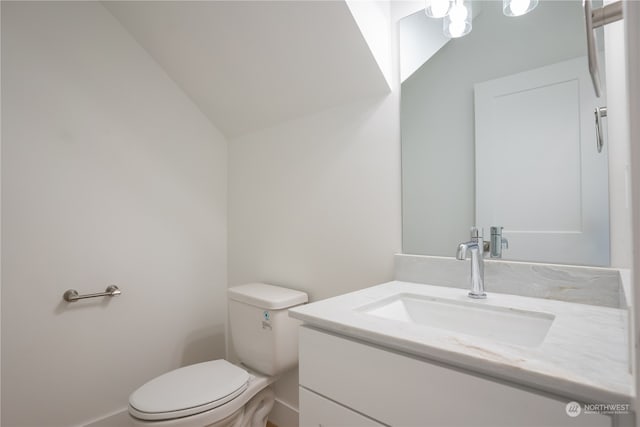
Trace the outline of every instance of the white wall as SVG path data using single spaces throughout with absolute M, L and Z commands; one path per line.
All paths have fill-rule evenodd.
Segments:
M 312 301 L 368 286 L 392 276 L 393 253 L 400 249 L 399 186 L 399 150 L 397 130 L 397 94 L 383 98 L 358 102 L 232 140 L 229 149 L 229 282 L 231 286 L 256 280 L 289 286 L 308 292 Z
M 636 420 L 640 411 L 640 374 L 638 373 L 640 340 L 640 119 L 640 63 L 640 7 L 640 3 L 636 2 L 624 2 L 627 72 L 627 82 L 629 93 L 628 104 L 630 121 L 629 122 L 631 177 L 632 227 L 633 236 L 632 241 L 632 275 L 633 285 L 632 289 L 633 311 L 632 319 L 633 365 L 635 384 L 635 404 Z
M 1 358 L 2 351 L 1 340 L 1 317 L 1 300 L 2 278 L 2 262 L 0 261 L 0 366 L 2 365 Z M 1 163 L 1 147 L 2 121 L 2 108 L 1 104 L 2 94 L 1 83 L 0 86 L 0 177 L 2 172 Z M 2 16 L 1 12 L 2 8 L 0 6 L 0 46 L 2 45 L 1 28 Z M 1 195 L 2 191 L 0 186 L 0 223 L 1 225 L 2 210 L 1 208 L 2 204 L 2 200 Z M 0 388 L 0 425 L 2 419 L 1 406 L 2 399 L 1 392 L 1 385 Z M 2 66 L 1 67 L 2 62 L 1 59 L 2 55 L 0 53 L 0 82 L 2 74 L 1 72 Z M 2 228 L 0 225 L 0 241 L 1 243 Z M 0 384 L 2 384 L 2 380 L 1 369 L 0 370 Z M 2 251 L 0 246 L 0 260 Z
M 355 102 L 232 140 L 229 147 L 229 286 L 252 281 L 262 281 L 306 291 L 312 302 L 393 279 L 393 254 L 401 250 L 399 105 L 398 74 L 394 67 L 392 94 Z M 297 424 L 296 413 L 286 408 L 298 408 L 297 371 L 288 374 L 276 384 L 276 395 L 285 405 L 277 405 L 270 417 L 277 425 L 288 426 Z M 399 1 L 396 9 L 392 3 L 392 63 L 397 65 L 397 10 L 408 6 Z
M 225 139 L 98 2 L 2 3 L 2 413 L 3 426 L 66 426 L 82 423 L 125 408 L 129 394 L 148 379 L 177 366 L 224 355 L 224 322 L 226 315 L 226 203 L 227 145 Z M 74 288 L 82 293 L 102 291 L 109 283 L 120 286 L 123 296 L 67 304 L 60 299 L 65 289 Z
M 233 140 L 229 147 L 229 286 L 258 280 L 308 292 L 311 302 L 393 279 L 393 254 L 400 250 L 400 186 L 397 93 L 383 98 L 354 103 Z M 297 407 L 297 389 L 288 391 L 287 402 Z
M 384 77 L 389 87 L 393 86 L 393 69 L 391 59 L 390 39 L 391 7 L 389 0 L 370 0 L 365 2 L 358 0 L 344 0 L 349 9 L 360 30 Z
M 604 27 L 605 61 L 599 66 L 606 69 L 605 76 L 606 98 L 602 100 L 601 105 L 607 107 L 608 113 L 604 123 L 607 135 L 605 141 L 608 146 L 609 167 L 610 243 L 612 267 L 630 268 L 632 263 L 631 246 L 631 225 L 630 176 L 629 126 L 628 103 L 628 89 L 626 79 L 620 77 L 626 75 L 625 67 L 624 32 L 624 21 L 609 24 Z

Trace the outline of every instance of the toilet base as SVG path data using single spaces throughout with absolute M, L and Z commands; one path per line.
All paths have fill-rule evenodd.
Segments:
M 273 407 L 275 400 L 273 391 L 269 386 L 254 396 L 249 402 L 230 417 L 221 421 L 205 427 L 265 427 L 267 422 L 267 418 Z M 228 418 L 233 418 L 232 420 Z

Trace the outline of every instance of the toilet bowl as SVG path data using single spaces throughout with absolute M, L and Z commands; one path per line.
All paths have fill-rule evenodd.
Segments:
M 223 360 L 215 360 L 181 368 L 158 377 L 142 386 L 131 395 L 129 402 L 129 412 L 133 418 L 134 425 L 164 427 L 194 427 L 213 426 L 217 427 L 264 426 L 274 402 L 273 390 L 268 386 L 276 379 L 243 369 Z M 211 386 L 207 387 L 209 380 Z
M 238 366 L 224 360 L 215 360 L 187 366 L 171 371 L 149 381 L 132 393 L 129 400 L 129 413 L 134 425 L 152 427 L 264 427 L 274 403 L 274 393 L 270 386 L 281 373 L 297 365 L 297 327 L 299 322 L 288 317 L 287 309 L 307 302 L 307 295 L 302 292 L 260 283 L 254 283 L 228 289 L 230 336 L 242 365 Z

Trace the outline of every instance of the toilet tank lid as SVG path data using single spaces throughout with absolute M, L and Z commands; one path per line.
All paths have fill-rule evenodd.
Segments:
M 283 309 L 299 305 L 307 302 L 308 298 L 307 294 L 303 292 L 277 286 L 270 285 L 262 283 L 252 283 L 233 287 L 228 289 L 229 299 L 267 309 Z

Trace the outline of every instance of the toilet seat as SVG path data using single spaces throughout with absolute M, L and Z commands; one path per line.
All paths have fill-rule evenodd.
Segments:
M 240 395 L 247 389 L 250 377 L 247 371 L 224 360 L 217 360 L 188 366 L 164 374 L 148 382 L 131 394 L 129 401 L 129 411 L 131 415 L 139 419 L 153 421 L 167 420 L 189 416 L 205 412 L 228 403 Z

